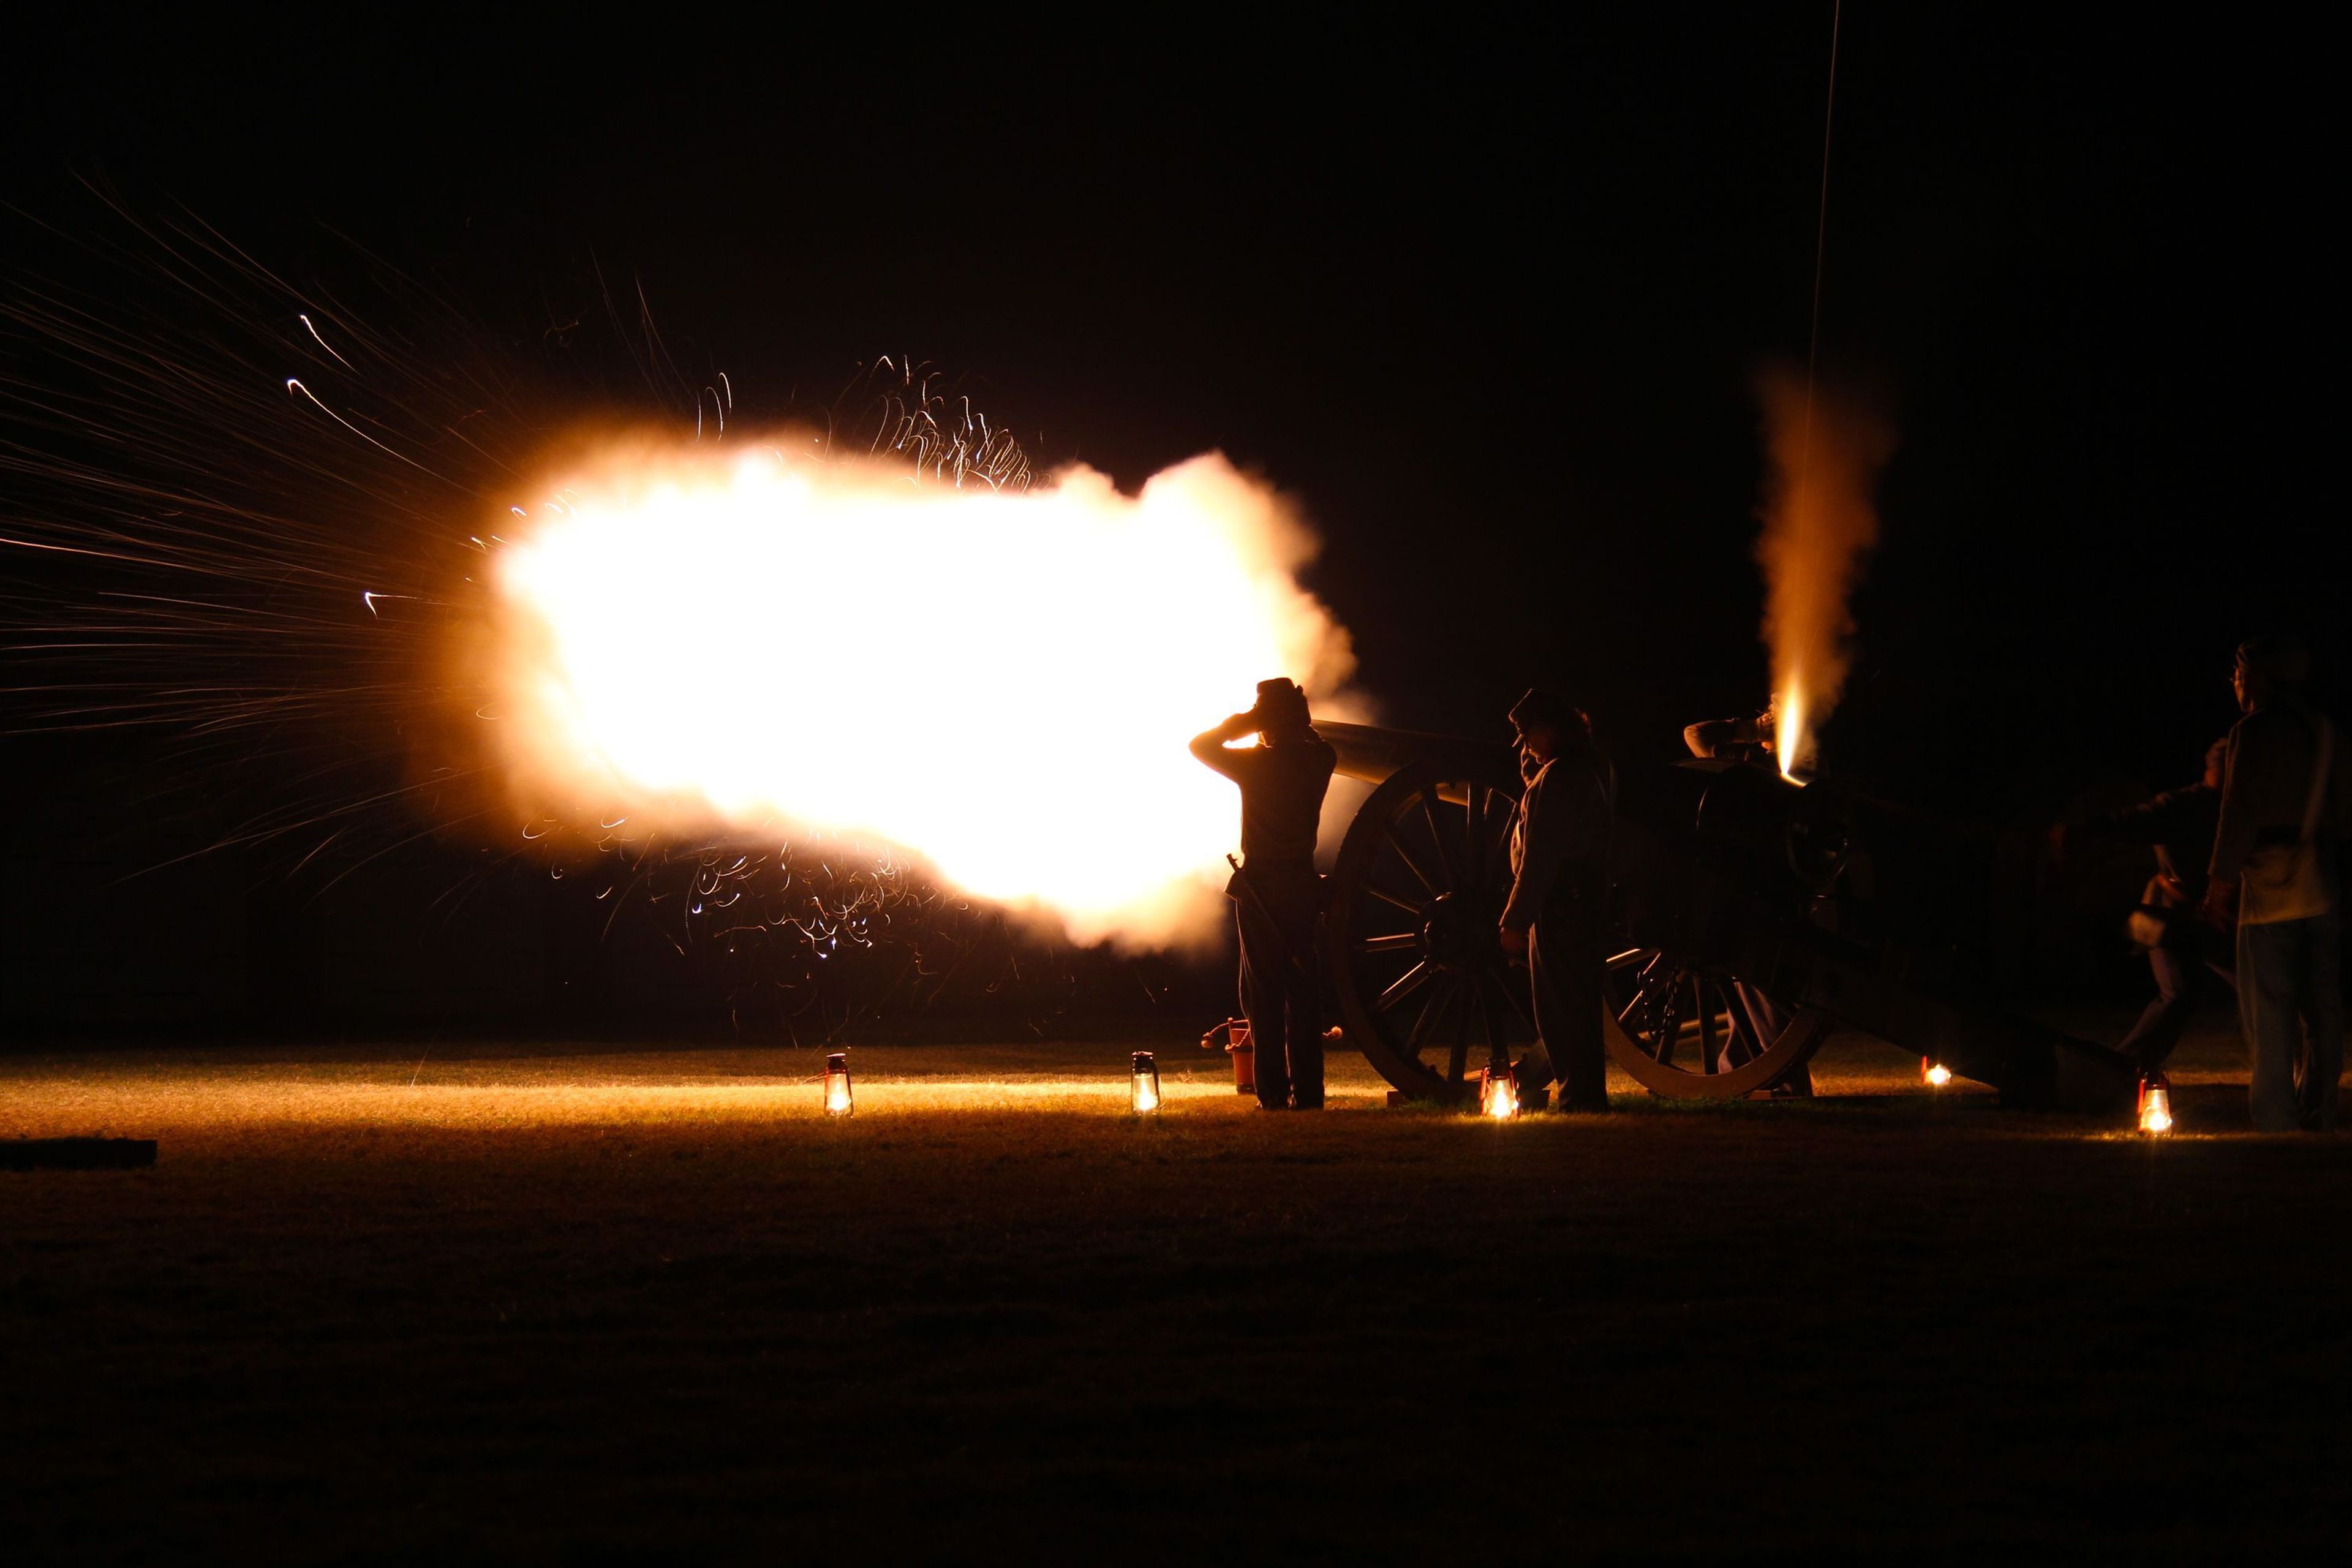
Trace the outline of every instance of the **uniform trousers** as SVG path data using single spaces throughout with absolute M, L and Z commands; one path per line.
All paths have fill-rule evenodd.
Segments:
M 1323 986 L 1320 934 L 1321 884 L 1310 875 L 1303 879 L 1259 877 L 1236 893 L 1236 910 L 1241 951 L 1240 999 L 1253 1038 L 1257 1099 L 1264 1109 L 1320 1110 L 1325 1099 Z
M 1528 1055 L 1542 1054 L 1535 1077 L 1526 1079 L 1538 1088 L 1557 1079 L 1561 1085 L 1560 1109 L 1572 1111 L 1608 1110 L 1601 1026 L 1603 944 L 1601 925 L 1587 909 L 1580 907 L 1548 912 L 1538 918 L 1529 932 L 1528 961 L 1538 1047 Z
M 2237 976 L 2241 1028 L 2252 1052 L 2250 1099 L 2252 1122 L 2258 1131 L 2333 1131 L 2337 1121 L 2338 1081 L 2343 1066 L 2345 1012 L 2341 981 L 2342 921 L 2338 912 L 2306 919 L 2260 924 L 2240 923 L 2237 940 Z

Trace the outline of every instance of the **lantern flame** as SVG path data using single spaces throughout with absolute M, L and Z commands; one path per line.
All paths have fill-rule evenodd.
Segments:
M 2175 1125 L 2169 1104 L 2168 1082 L 2159 1073 L 2144 1080 L 2140 1091 L 2138 1111 L 2138 1127 L 2143 1133 L 2159 1136 L 2168 1133 Z
M 1516 1117 L 1519 1110 L 1515 1082 L 1508 1072 L 1489 1069 L 1482 1076 L 1480 1110 L 1485 1117 L 1496 1120 L 1508 1120 Z
M 1766 377 L 1760 386 L 1771 467 L 1756 555 L 1768 581 L 1763 637 L 1771 654 L 1776 721 L 1775 751 L 1783 776 L 1799 783 L 1815 763 L 1819 728 L 1834 708 L 1850 666 L 1853 625 L 1848 599 L 1879 530 L 1872 487 L 1895 446 L 1891 426 L 1861 406 L 1824 394 L 1810 394 L 1803 377 L 1778 372 Z
M 830 833 L 904 852 L 962 891 L 1055 915 L 1076 938 L 1163 946 L 1213 934 L 1237 814 L 1233 787 L 1188 756 L 1186 739 L 1248 701 L 1256 680 L 1281 673 L 1301 681 L 1324 712 L 1352 665 L 1346 635 L 1295 580 L 1315 543 L 1281 496 L 1213 453 L 1160 472 L 1131 497 L 1082 466 L 1020 493 L 917 482 L 902 467 L 789 455 L 785 445 L 719 456 L 645 441 L 617 444 L 551 474 L 541 503 L 499 527 L 489 639 L 500 766 L 520 811 L 647 832 Z
M 1948 1067 L 1930 1058 L 1923 1058 L 1923 1080 L 1928 1087 L 1939 1089 L 1947 1086 L 1952 1081 L 1953 1074 Z
M 855 1113 L 851 1079 L 845 1054 L 837 1052 L 828 1055 L 825 1077 L 825 1111 L 832 1116 L 846 1116 Z

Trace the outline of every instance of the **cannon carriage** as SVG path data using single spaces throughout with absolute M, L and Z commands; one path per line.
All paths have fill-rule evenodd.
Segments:
M 2129 1059 L 2041 1025 L 2013 1010 L 2024 929 L 2024 879 L 2015 847 L 1990 831 L 1941 822 L 1819 782 L 1801 786 L 1754 766 L 1695 761 L 1621 772 L 1602 1028 L 1609 1054 L 1638 1084 L 1665 1097 L 1739 1098 L 1791 1084 L 1833 1027 L 1849 1025 L 2000 1090 L 2005 1104 L 2100 1111 L 2128 1104 L 2137 1079 Z M 1480 1068 L 1505 1063 L 1535 1038 L 1525 972 L 1506 963 L 1495 929 L 1509 886 L 1508 842 L 1521 784 L 1512 750 L 1500 743 L 1341 723 L 1318 723 L 1346 774 L 1373 786 L 1343 837 L 1330 879 L 1326 953 L 1347 1038 L 1393 1087 L 1414 1099 L 1455 1103 L 1472 1095 Z

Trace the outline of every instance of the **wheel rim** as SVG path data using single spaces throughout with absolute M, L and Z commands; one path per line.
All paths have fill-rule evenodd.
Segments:
M 1327 951 L 1348 1038 L 1391 1085 L 1415 1098 L 1451 1102 L 1469 1098 L 1476 1071 L 1494 1061 L 1506 1061 L 1535 1039 L 1525 973 L 1506 963 L 1496 929 L 1509 887 L 1508 840 L 1518 781 L 1412 763 L 1386 779 L 1360 809 L 1340 848 L 1327 924 Z
M 1725 971 L 1692 963 L 1675 953 L 1654 948 L 1629 945 L 1609 958 L 1604 980 L 1603 1036 L 1612 1056 L 1627 1074 L 1655 1094 L 1672 1097 L 1729 1099 L 1776 1087 L 1809 1061 L 1832 1021 L 1817 1008 L 1790 1009 L 1777 1026 L 1751 1005 L 1759 998 Z

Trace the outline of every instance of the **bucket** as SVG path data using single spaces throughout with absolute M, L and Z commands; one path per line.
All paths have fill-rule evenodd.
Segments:
M 1255 1047 L 1246 1018 L 1230 1018 L 1210 1030 L 1202 1042 L 1204 1048 L 1216 1048 L 1218 1035 L 1224 1035 L 1223 1047 L 1232 1061 L 1237 1094 L 1254 1095 L 1255 1091 Z

